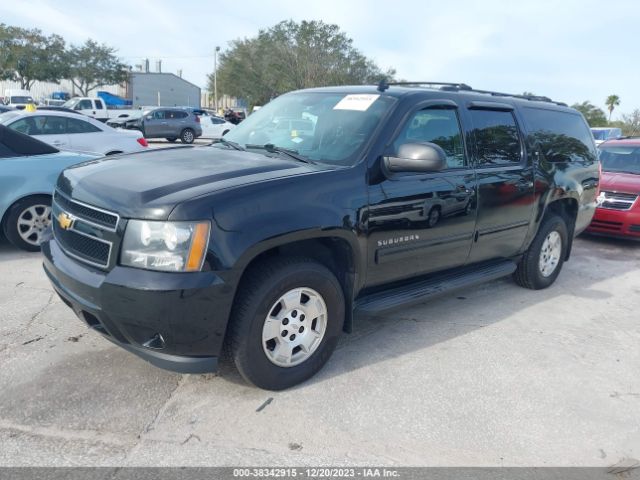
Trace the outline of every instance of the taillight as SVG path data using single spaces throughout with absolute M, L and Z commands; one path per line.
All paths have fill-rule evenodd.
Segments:
M 197 115 L 195 115 L 195 119 L 196 123 L 200 123 L 200 117 Z
M 140 145 L 144 147 L 148 147 L 148 143 L 146 139 L 143 137 L 141 137 L 137 139 L 137 141 Z

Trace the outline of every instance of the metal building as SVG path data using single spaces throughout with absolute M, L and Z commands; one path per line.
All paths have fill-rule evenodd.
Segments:
M 148 72 L 135 72 L 130 72 L 130 76 L 127 84 L 127 92 L 126 97 L 132 100 L 134 107 L 143 106 L 189 106 L 199 108 L 201 99 L 201 89 L 197 86 L 172 73 Z

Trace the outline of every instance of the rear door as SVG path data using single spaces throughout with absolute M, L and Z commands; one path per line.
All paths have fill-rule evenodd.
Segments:
M 533 212 L 534 198 L 534 174 L 531 160 L 528 156 L 519 126 L 520 120 L 512 105 L 489 102 L 471 102 L 466 113 L 471 127 L 470 136 L 476 168 L 478 191 L 478 214 L 474 241 L 469 260 L 475 262 L 496 258 L 513 256 L 522 250 Z
M 80 118 L 67 118 L 67 131 L 70 143 L 73 150 L 103 154 L 107 152 L 109 148 L 105 143 L 105 135 L 103 131 L 94 125 Z
M 436 101 L 430 100 L 420 105 L 409 114 L 387 153 L 393 154 L 404 143 L 432 142 L 442 147 L 447 155 L 447 169 L 431 173 L 407 173 L 390 175 L 369 186 L 369 207 L 366 219 L 368 235 L 368 265 L 367 284 L 371 286 L 436 271 L 460 266 L 466 263 L 475 230 L 476 201 L 475 174 L 466 150 L 457 105 L 449 100 Z

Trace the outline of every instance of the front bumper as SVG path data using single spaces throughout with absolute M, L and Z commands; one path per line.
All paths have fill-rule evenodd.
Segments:
M 41 244 L 44 257 L 43 267 L 54 288 L 65 304 L 72 308 L 78 317 L 115 344 L 162 368 L 182 373 L 203 373 L 216 371 L 233 298 L 233 289 L 213 272 L 181 273 L 157 272 L 118 266 L 107 272 L 92 268 L 68 257 L 53 238 Z
M 593 219 L 587 230 L 588 233 L 624 238 L 640 239 L 640 206 L 638 202 L 629 210 L 620 210 L 597 208 Z

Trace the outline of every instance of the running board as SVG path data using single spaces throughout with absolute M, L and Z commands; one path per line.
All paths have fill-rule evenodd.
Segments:
M 516 263 L 510 260 L 505 260 L 497 263 L 485 264 L 458 272 L 445 274 L 387 290 L 366 296 L 356 301 L 355 312 L 373 314 L 426 301 L 453 291 L 474 286 L 512 274 L 516 269 Z

